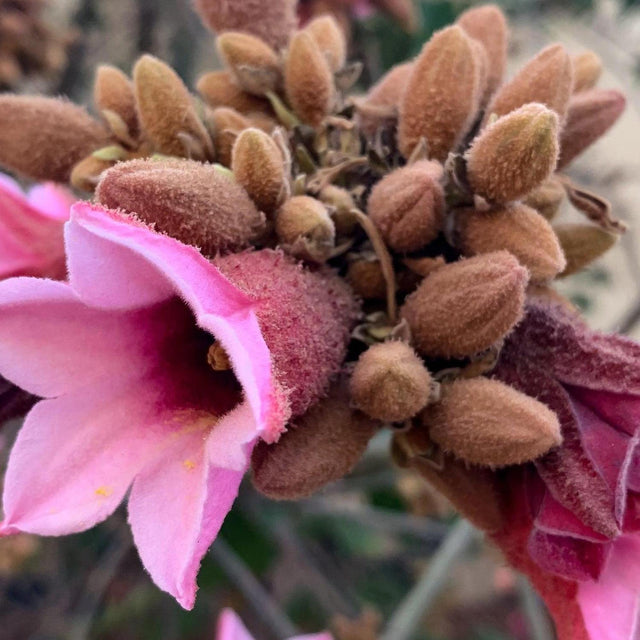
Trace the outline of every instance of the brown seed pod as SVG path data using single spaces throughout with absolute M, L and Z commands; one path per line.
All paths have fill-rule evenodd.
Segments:
M 213 154 L 211 140 L 206 129 L 196 113 L 190 93 L 175 71 L 158 59 L 149 55 L 144 55 L 137 62 L 133 71 L 133 78 L 139 119 L 144 133 L 155 146 L 158 152 L 169 155 L 188 156 L 198 159 L 210 158 Z
M 305 30 L 311 35 L 318 45 L 321 51 L 326 57 L 330 67 L 334 72 L 340 70 L 346 64 L 347 48 L 347 44 L 344 32 L 334 17 L 329 14 L 325 14 L 313 19 L 306 25 Z
M 528 104 L 496 120 L 476 137 L 466 154 L 468 179 L 475 193 L 492 202 L 503 203 L 522 198 L 545 181 L 555 169 L 558 155 L 558 117 L 554 112 L 539 104 Z
M 271 110 L 268 100 L 249 94 L 241 89 L 229 71 L 224 70 L 206 73 L 199 78 L 197 84 L 197 90 L 208 105 L 214 108 L 219 107 L 229 107 L 243 114 L 260 113 L 270 114 Z
M 350 262 L 347 271 L 346 278 L 356 295 L 366 300 L 385 300 L 387 293 L 387 285 L 379 259 L 359 259 Z
M 398 136 L 399 148 L 405 157 L 409 157 L 416 146 L 423 138 L 428 142 L 429 157 L 441 161 L 445 160 L 449 152 L 459 144 L 473 122 L 480 102 L 480 65 L 471 40 L 459 26 L 451 26 L 436 33 L 425 45 L 415 62 L 400 104 L 400 114 L 398 126 Z
M 569 276 L 581 270 L 603 255 L 617 243 L 619 235 L 607 231 L 598 226 L 581 224 L 564 224 L 555 226 L 554 230 L 563 249 L 566 259 L 566 266 L 560 277 Z
M 626 100 L 623 94 L 615 90 L 592 89 L 573 96 L 570 103 L 567 120 L 560 137 L 560 156 L 558 162 L 558 170 L 565 167 L 613 126 L 625 109 Z
M 275 211 L 287 195 L 287 187 L 283 157 L 278 147 L 272 138 L 261 130 L 253 128 L 243 130 L 237 138 L 233 147 L 231 165 L 236 181 L 243 186 L 258 208 L 268 214 Z
M 252 479 L 255 487 L 262 493 L 272 499 L 297 499 L 309 496 L 327 484 L 343 477 L 352 469 L 362 456 L 369 441 L 377 429 L 376 423 L 362 413 L 351 408 L 347 392 L 340 383 L 335 383 L 328 396 L 314 405 L 301 417 L 295 421 L 277 443 L 270 445 L 259 441 L 252 454 Z
M 129 78 L 120 70 L 110 65 L 100 65 L 96 71 L 93 90 L 94 102 L 99 112 L 110 111 L 118 114 L 125 124 L 131 137 L 136 138 L 139 133 L 139 125 L 136 107 L 136 100 L 133 85 Z
M 313 126 L 318 126 L 331 111 L 335 100 L 335 89 L 333 75 L 328 63 L 314 38 L 308 32 L 300 31 L 291 40 L 285 61 L 285 91 L 290 104 L 298 117 L 304 122 Z
M 257 209 L 243 188 L 213 165 L 203 164 L 194 161 L 177 159 L 160 161 L 150 160 L 136 160 L 120 163 L 104 173 L 96 191 L 97 200 L 110 209 L 122 209 L 133 214 L 160 231 L 185 243 L 200 247 L 205 255 L 214 255 L 219 252 L 236 251 L 248 246 L 257 236 L 264 232 L 264 217 Z
M 36 96 L 5 95 L 0 96 L 0 164 L 7 169 L 37 181 L 67 182 L 75 165 L 94 150 L 104 146 L 109 142 L 108 132 L 102 124 L 90 117 L 84 109 L 61 99 Z
M 600 77 L 603 68 L 601 59 L 592 51 L 586 51 L 572 57 L 574 76 L 573 92 L 577 93 L 594 88 Z
M 479 377 L 441 385 L 441 396 L 439 401 L 429 406 L 420 416 L 421 422 L 429 431 L 429 437 L 445 451 L 466 462 L 494 468 L 525 463 L 534 460 L 562 442 L 559 421 L 554 412 L 542 403 L 496 380 Z
M 438 163 L 424 160 L 395 170 L 387 175 L 375 185 L 368 200 L 367 209 L 371 218 L 380 231 L 386 243 L 394 250 L 400 252 L 410 252 L 420 249 L 436 238 L 442 226 L 444 215 L 444 193 L 439 181 L 442 175 L 442 167 Z
M 487 81 L 486 94 L 491 96 L 502 82 L 506 66 L 508 37 L 508 26 L 504 14 L 497 5 L 490 4 L 471 8 L 461 14 L 456 22 L 469 36 L 482 44 L 487 54 Z
M 416 291 L 407 298 L 401 310 L 401 315 L 407 322 L 411 330 L 416 349 L 425 356 L 451 358 L 463 358 L 486 350 L 506 336 L 522 318 L 528 275 L 527 270 L 518 263 L 517 259 L 506 251 L 499 251 L 445 265 L 424 279 Z
M 465 255 L 470 256 L 502 250 L 506 250 L 516 257 L 520 263 L 529 270 L 531 283 L 543 283 L 549 281 L 563 271 L 566 265 L 565 259 L 556 235 L 548 222 L 535 210 L 521 203 L 516 203 L 488 212 L 480 212 L 473 209 L 466 209 L 456 212 L 456 229 L 460 243 L 460 247 Z
M 487 110 L 487 117 L 493 114 L 500 116 L 507 114 L 529 103 L 539 103 L 554 111 L 562 121 L 565 117 L 572 91 L 573 83 L 573 70 L 570 56 L 562 45 L 556 44 L 547 47 L 523 67 L 515 77 L 498 91 Z
M 231 71 L 242 89 L 257 96 L 262 96 L 269 92 L 277 90 L 281 83 L 281 77 L 280 60 L 276 52 L 260 38 L 242 32 L 226 32 L 217 37 L 216 43 L 217 49 L 221 58 Z
M 350 382 L 350 391 L 352 400 L 355 406 L 371 417 L 386 422 L 403 422 L 415 416 L 428 404 L 431 393 L 432 380 L 431 375 L 413 349 L 406 343 L 398 341 L 390 341 L 372 346 L 360 356 L 353 370 Z
M 213 139 L 216 157 L 217 162 L 229 168 L 232 163 L 232 153 L 233 147 L 237 138 L 243 130 L 251 128 L 252 124 L 248 119 L 238 112 L 233 109 L 224 107 L 218 107 L 208 114 L 208 119 L 212 126 L 213 130 Z
M 544 182 L 537 188 L 530 192 L 523 201 L 523 203 L 533 208 L 546 219 L 550 221 L 555 217 L 565 197 L 565 190 L 561 182 L 556 177 L 552 176 Z

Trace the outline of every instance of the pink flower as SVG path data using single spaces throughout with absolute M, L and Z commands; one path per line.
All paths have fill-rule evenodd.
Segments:
M 103 208 L 78 202 L 65 229 L 69 283 L 18 277 L 0 282 L 0 371 L 9 381 L 43 398 L 28 415 L 11 454 L 5 481 L 3 535 L 22 531 L 46 535 L 61 535 L 87 529 L 110 515 L 129 491 L 129 521 L 143 563 L 157 585 L 172 594 L 186 608 L 193 607 L 198 567 L 234 500 L 256 438 L 275 441 L 283 430 L 294 405 L 302 412 L 323 393 L 343 357 L 351 319 L 356 309 L 345 291 L 333 301 L 327 301 L 328 276 L 308 274 L 276 252 L 245 253 L 248 268 L 269 266 L 269 272 L 248 277 L 237 255 L 229 269 L 257 284 L 260 298 L 243 293 L 195 249 Z M 268 347 L 258 318 L 270 318 L 270 293 L 283 288 L 290 293 L 276 297 L 286 336 L 265 326 Z M 311 323 L 287 325 L 287 303 L 295 304 L 312 317 Z M 208 363 L 214 339 L 218 355 L 228 356 L 233 370 L 214 370 Z M 323 361 L 319 381 L 309 371 L 308 361 Z M 329 328 L 335 343 L 329 346 L 319 343 Z M 306 379 L 297 378 L 293 363 L 308 374 Z M 294 359 L 287 353 L 297 348 Z
M 71 205 L 75 200 L 70 192 L 51 183 L 35 186 L 25 195 L 18 184 L 8 176 L 0 174 L 0 279 L 18 275 L 30 275 L 64 279 L 66 271 L 64 258 L 63 225 L 68 218 Z
M 224 609 L 219 618 L 216 640 L 254 640 L 245 627 L 240 619 L 234 611 L 230 609 Z M 319 634 L 303 635 L 290 638 L 290 640 L 332 640 L 331 634 L 327 633 L 321 633 Z

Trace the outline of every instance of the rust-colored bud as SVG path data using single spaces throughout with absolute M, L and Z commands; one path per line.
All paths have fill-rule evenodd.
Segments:
M 410 252 L 420 249 L 436 238 L 441 229 L 444 215 L 444 196 L 442 187 L 439 181 L 442 175 L 442 168 L 438 163 L 424 160 L 398 169 L 388 174 L 373 187 L 367 206 L 368 214 L 380 231 L 386 243 L 393 249 L 399 252 Z
M 509 113 L 529 103 L 539 103 L 554 111 L 562 121 L 565 117 L 572 91 L 573 83 L 573 70 L 570 56 L 562 45 L 556 44 L 547 47 L 523 67 L 515 77 L 498 91 L 487 110 L 487 116 L 494 114 L 501 116 Z
M 531 282 L 542 283 L 550 280 L 560 273 L 566 265 L 563 253 L 557 238 L 548 221 L 532 208 L 520 203 L 513 204 L 487 213 L 469 209 L 462 210 L 456 213 L 456 225 L 461 249 L 465 255 L 471 256 L 502 250 L 506 250 L 516 257 L 520 263 L 529 270 Z
M 133 71 L 133 77 L 139 118 L 143 131 L 160 153 L 179 156 L 189 156 L 198 159 L 203 159 L 212 155 L 211 141 L 206 129 L 196 113 L 190 93 L 182 81 L 172 68 L 151 55 L 144 55 L 137 62 Z
M 245 33 L 235 32 L 227 32 L 222 34 L 217 38 L 216 45 L 221 58 L 230 69 L 234 75 L 242 89 L 252 94 L 262 96 L 271 91 L 276 91 L 281 83 L 280 60 L 275 51 L 261 39 Z
M 444 450 L 469 463 L 495 468 L 524 463 L 534 460 L 561 443 L 560 423 L 554 412 L 537 400 L 522 393 L 499 381 L 479 377 L 471 379 L 461 379 L 449 384 L 442 384 L 440 400 L 428 407 L 420 416 L 422 423 L 429 431 L 429 437 Z
M 269 445 L 263 442 L 258 443 L 252 454 L 252 466 L 253 482 L 258 491 L 273 499 L 299 499 L 310 495 L 327 484 L 343 477 L 352 469 L 362 456 L 369 441 L 377 429 L 376 423 L 362 413 L 350 408 L 347 390 L 339 383 L 335 383 L 330 391 L 329 396 L 321 400 L 295 421 L 277 443 Z
M 475 193 L 490 201 L 504 203 L 524 197 L 547 179 L 555 168 L 558 155 L 558 117 L 554 112 L 539 104 L 528 104 L 496 120 L 476 137 L 466 155 L 469 182 Z
M 353 370 L 350 385 L 351 398 L 355 406 L 371 417 L 386 422 L 403 422 L 417 415 L 429 402 L 432 385 L 431 375 L 415 352 L 407 343 L 399 341 L 390 341 L 372 346 L 360 356 Z
M 527 270 L 518 263 L 517 259 L 505 250 L 462 260 L 444 266 L 426 277 L 416 291 L 407 298 L 400 312 L 410 327 L 416 349 L 425 356 L 452 358 L 462 358 L 486 350 L 507 335 L 522 318 L 528 275 Z
M 572 57 L 574 76 L 573 92 L 577 93 L 594 88 L 599 79 L 603 69 L 602 60 L 592 51 L 587 51 Z
M 524 200 L 525 204 L 535 209 L 546 219 L 550 221 L 555 217 L 565 197 L 565 190 L 562 184 L 556 177 L 552 176 L 535 189 L 528 194 Z
M 469 36 L 482 44 L 487 54 L 487 83 L 486 94 L 493 94 L 502 81 L 506 67 L 508 36 L 508 26 L 504 14 L 497 5 L 490 4 L 471 8 L 461 14 L 457 21 L 458 25 L 462 27 Z
M 136 108 L 136 100 L 133 85 L 129 78 L 120 70 L 110 65 L 100 65 L 96 71 L 93 90 L 94 102 L 99 112 L 110 111 L 118 114 L 126 126 L 131 137 L 136 138 L 139 133 L 139 126 Z
M 337 235 L 350 235 L 359 224 L 351 211 L 356 208 L 356 204 L 351 194 L 344 188 L 329 184 L 321 189 L 318 195 L 319 199 L 331 208 L 330 214 L 334 223 Z
M 270 107 L 267 100 L 250 94 L 241 89 L 229 71 L 224 70 L 206 73 L 197 80 L 197 90 L 208 105 L 214 108 L 219 107 L 230 107 L 243 114 L 248 114 L 258 112 L 270 113 Z
M 566 266 L 561 275 L 563 277 L 571 275 L 581 270 L 603 255 L 616 244 L 619 236 L 595 225 L 577 224 L 564 224 L 555 226 L 554 230 L 563 249 L 566 259 Z
M 108 132 L 101 124 L 88 115 L 84 109 L 62 99 L 33 96 L 1 95 L 0 100 L 0 164 L 5 168 L 35 180 L 44 181 L 68 182 L 73 166 L 96 149 L 108 144 Z
M 294 256 L 319 262 L 326 261 L 335 245 L 335 228 L 325 206 L 318 200 L 309 196 L 294 196 L 285 202 L 278 211 L 275 222 L 275 230 L 279 241 L 283 247 Z
M 96 191 L 97 200 L 108 208 L 124 210 L 155 226 L 156 230 L 171 236 L 185 243 L 200 247 L 205 255 L 214 255 L 219 252 L 234 251 L 248 246 L 264 229 L 264 217 L 257 209 L 243 188 L 213 165 L 199 163 L 195 161 L 175 159 L 159 161 L 151 160 L 136 160 L 120 163 L 104 173 Z
M 376 258 L 369 259 L 365 258 L 360 258 L 350 262 L 347 271 L 346 278 L 356 295 L 366 300 L 385 300 L 387 293 L 387 285 L 380 261 Z
M 415 62 L 400 104 L 398 131 L 399 148 L 405 157 L 409 157 L 422 138 L 426 139 L 430 158 L 444 161 L 450 151 L 456 148 L 473 122 L 480 102 L 480 63 L 475 53 L 471 40 L 459 26 L 451 26 L 436 33 L 425 45 Z
M 213 129 L 213 137 L 216 159 L 219 163 L 229 168 L 232 163 L 232 152 L 236 139 L 243 130 L 251 128 L 252 124 L 248 119 L 238 112 L 233 109 L 224 107 L 220 107 L 213 110 L 209 115 L 209 119 Z
M 333 75 L 328 63 L 316 41 L 309 33 L 303 31 L 297 33 L 291 40 L 285 62 L 285 88 L 287 97 L 292 108 L 301 120 L 313 126 L 318 126 L 331 111 L 335 100 L 335 89 Z
M 344 32 L 336 20 L 332 15 L 326 14 L 318 17 L 312 20 L 306 25 L 305 30 L 311 35 L 318 45 L 321 51 L 326 57 L 330 67 L 334 72 L 339 70 L 345 65 L 347 53 L 347 44 Z
M 250 128 L 244 130 L 237 138 L 233 147 L 232 156 L 232 168 L 236 181 L 243 186 L 258 208 L 268 214 L 276 210 L 287 194 L 287 184 L 285 178 L 283 157 L 277 145 L 271 137 L 259 129 Z
M 195 6 L 205 24 L 216 33 L 227 31 L 240 31 L 249 33 L 260 38 L 276 50 L 283 48 L 287 43 L 291 34 L 296 27 L 297 21 L 295 0 L 270 0 L 266 2 L 262 0 L 195 0 Z
M 561 133 L 560 142 L 561 149 L 558 164 L 559 169 L 566 167 L 569 163 L 603 135 L 612 127 L 624 111 L 626 104 L 625 96 L 616 90 L 591 89 L 593 90 L 582 92 L 572 97 L 566 123 Z

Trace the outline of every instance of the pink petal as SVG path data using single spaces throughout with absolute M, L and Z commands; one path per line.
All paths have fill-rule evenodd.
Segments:
M 238 615 L 232 609 L 224 609 L 221 614 L 218 621 L 216 640 L 254 640 L 245 627 Z
M 54 183 L 46 183 L 32 187 L 29 191 L 27 196 L 29 204 L 34 208 L 41 212 L 43 216 L 63 222 L 69 219 L 70 209 L 73 204 L 77 199 L 70 191 Z

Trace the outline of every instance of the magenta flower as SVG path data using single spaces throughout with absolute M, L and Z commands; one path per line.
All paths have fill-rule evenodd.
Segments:
M 222 612 L 218 621 L 218 626 L 216 640 L 254 640 L 240 619 L 234 611 L 230 609 L 225 609 Z M 332 640 L 331 634 L 325 632 L 317 634 L 295 636 L 289 640 Z
M 3 535 L 20 531 L 57 536 L 87 529 L 110 515 L 129 491 L 129 519 L 142 562 L 158 586 L 172 594 L 186 608 L 193 607 L 198 567 L 236 496 L 253 445 L 259 436 L 271 443 L 279 437 L 294 406 L 301 413 L 321 395 L 344 357 L 345 339 L 355 307 L 345 290 L 336 291 L 321 274 L 307 274 L 275 251 L 236 255 L 227 269 L 256 283 L 261 299 L 246 295 L 195 249 L 103 208 L 77 203 L 66 229 L 69 283 L 20 277 L 0 282 L 0 371 L 9 381 L 42 398 L 27 417 L 10 456 L 5 482 Z M 271 315 L 268 280 L 277 283 L 281 274 L 284 299 L 277 299 L 280 327 L 265 327 L 266 343 L 258 321 Z M 208 365 L 213 350 L 230 360 L 232 370 Z M 321 361 L 322 382 L 308 374 L 309 362 Z M 251 278 L 242 272 L 242 255 L 249 268 L 263 268 Z M 327 347 L 318 341 L 326 337 L 323 326 L 332 329 L 333 343 Z M 291 317 L 299 320 L 303 312 L 310 317 L 308 325 L 286 323 Z M 287 314 L 287 302 L 295 303 L 300 310 Z M 294 378 L 302 370 L 307 379 Z
M 0 279 L 18 275 L 29 275 L 65 279 L 65 268 L 63 234 L 63 225 L 68 218 L 71 205 L 75 199 L 69 191 L 52 183 L 35 186 L 25 195 L 18 184 L 8 176 L 0 174 Z

